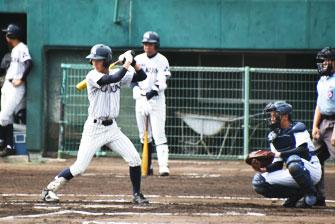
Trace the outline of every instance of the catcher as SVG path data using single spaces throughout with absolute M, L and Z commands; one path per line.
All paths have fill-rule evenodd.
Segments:
M 261 151 L 249 155 L 246 160 L 253 168 L 257 172 L 252 181 L 253 187 L 256 192 L 268 198 L 287 198 L 282 205 L 285 207 L 295 207 L 304 208 L 313 206 L 316 202 L 316 191 L 314 185 L 318 183 L 321 177 L 321 167 L 315 152 L 314 147 L 309 134 L 304 124 L 300 122 L 294 122 L 291 120 L 292 116 L 292 106 L 284 101 L 277 101 L 268 104 L 264 109 L 264 114 L 269 127 L 271 131 L 268 135 L 268 139 L 270 146 L 271 152 L 266 155 Z M 288 169 L 283 169 L 284 163 Z

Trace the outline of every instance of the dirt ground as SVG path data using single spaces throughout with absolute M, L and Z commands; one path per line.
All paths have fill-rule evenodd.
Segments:
M 39 195 L 43 187 L 59 172 L 73 163 L 74 158 L 63 161 L 40 163 L 24 163 L 20 164 L 0 163 L 1 184 L 0 189 L 0 223 L 86 223 L 226 223 L 334 223 L 335 205 L 335 192 L 331 190 L 335 184 L 335 166 L 327 163 L 326 172 L 327 207 L 317 207 L 310 209 L 291 209 L 281 207 L 282 199 L 266 199 L 255 193 L 252 188 L 251 181 L 254 174 L 252 168 L 240 161 L 212 161 L 170 160 L 170 167 L 171 175 L 167 177 L 149 176 L 142 178 L 142 191 L 149 201 L 149 205 L 141 206 L 132 204 L 131 186 L 128 173 L 129 168 L 121 158 L 94 158 L 83 176 L 74 178 L 58 192 L 61 203 L 45 203 L 40 200 Z M 154 160 L 154 170 L 157 174 L 157 162 Z

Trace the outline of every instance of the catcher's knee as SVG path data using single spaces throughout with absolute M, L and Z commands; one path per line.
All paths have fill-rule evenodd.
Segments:
M 263 195 L 267 195 L 269 188 L 269 183 L 267 183 L 265 179 L 260 173 L 256 173 L 252 180 L 253 188 L 256 192 Z
M 292 176 L 295 176 L 299 175 L 304 172 L 305 168 L 304 169 L 304 164 L 301 159 L 302 158 L 296 155 L 291 155 L 287 160 L 287 167 L 289 171 Z

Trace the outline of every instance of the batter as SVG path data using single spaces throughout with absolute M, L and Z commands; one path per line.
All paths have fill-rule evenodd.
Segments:
M 109 70 L 108 68 L 112 61 L 112 50 L 107 46 L 102 44 L 98 44 L 92 47 L 91 52 L 87 57 L 93 65 L 95 69 L 88 73 L 86 78 L 89 103 L 88 117 L 85 123 L 81 141 L 75 163 L 58 174 L 42 191 L 41 197 L 44 201 L 51 202 L 58 202 L 59 199 L 55 192 L 67 182 L 76 176 L 81 175 L 85 171 L 94 155 L 101 147 L 105 145 L 122 156 L 129 166 L 130 177 L 133 189 L 133 202 L 139 204 L 148 204 L 148 201 L 141 192 L 141 160 L 139 154 L 130 140 L 122 133 L 115 120 L 119 114 L 120 104 L 120 86 L 129 86 L 131 82 L 141 81 L 145 79 L 146 75 L 139 65 L 135 64 L 131 51 L 127 51 L 119 57 L 124 63 L 122 68 Z M 128 69 L 132 65 L 137 73 L 127 73 Z

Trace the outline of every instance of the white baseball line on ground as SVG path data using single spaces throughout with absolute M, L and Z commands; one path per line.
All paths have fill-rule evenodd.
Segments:
M 232 215 L 255 216 L 265 216 L 265 213 L 249 212 L 250 211 L 245 212 L 229 211 L 222 213 L 157 213 L 135 212 L 115 212 L 111 213 L 97 212 L 91 212 L 76 210 L 61 210 L 53 212 L 37 214 L 27 215 L 19 215 L 13 216 L 1 217 L 0 220 L 10 220 L 18 218 L 32 218 L 49 216 L 53 215 L 76 214 L 80 214 L 90 216 L 101 216 L 105 215 L 110 216 L 130 215 L 171 216 L 182 215 L 193 216 L 221 216 Z M 159 197 L 166 198 L 209 199 L 234 200 L 282 200 L 280 199 L 256 198 L 242 197 L 238 197 L 222 196 L 218 197 L 214 196 L 196 196 L 198 195 L 190 196 L 185 196 L 179 195 L 175 196 L 171 195 L 162 196 L 156 195 L 147 195 L 146 198 L 157 198 Z M 108 207 L 119 208 L 131 207 L 135 208 L 133 204 L 125 205 L 108 205 L 104 204 L 90 205 L 80 205 L 77 203 L 66 203 L 66 205 L 72 204 L 79 207 L 77 209 L 84 208 L 104 208 Z M 113 198 L 118 197 L 127 197 L 131 198 L 133 195 L 114 195 L 102 194 L 98 195 L 82 194 L 60 194 L 60 196 L 81 197 L 109 197 Z M 61 209 L 61 206 L 45 206 L 51 204 L 44 202 L 38 202 L 34 204 L 34 208 L 38 209 L 53 210 Z M 39 197 L 39 194 L 0 194 L 0 196 L 13 197 Z M 90 200 L 84 199 L 83 202 L 93 202 L 97 203 L 102 202 L 130 202 L 124 199 L 120 200 Z M 24 202 L 20 200 L 8 200 L 2 204 L 17 204 L 15 205 L 31 204 L 31 202 Z M 151 202 L 152 205 L 159 204 L 170 204 L 167 202 Z M 153 207 L 147 206 L 136 206 L 136 208 L 144 209 Z M 327 200 L 326 203 L 335 203 L 335 200 Z M 182 202 L 182 204 L 191 204 L 193 203 Z

